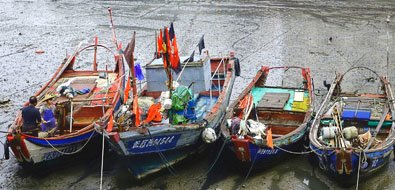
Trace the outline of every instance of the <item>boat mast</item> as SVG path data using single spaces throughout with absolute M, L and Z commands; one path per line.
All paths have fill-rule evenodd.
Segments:
M 99 37 L 95 36 L 94 41 L 94 56 L 93 65 L 93 69 L 96 73 L 97 69 L 97 52 L 98 38 Z
M 389 68 L 389 47 L 388 42 L 389 44 L 388 40 L 389 42 L 389 28 L 390 16 L 388 15 L 386 20 L 387 28 L 387 32 L 386 30 L 387 36 L 387 41 L 386 56 L 386 75 L 388 78 L 389 74 L 388 72 Z

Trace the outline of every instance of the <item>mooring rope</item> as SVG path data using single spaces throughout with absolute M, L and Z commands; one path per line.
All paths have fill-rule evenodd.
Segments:
M 92 131 L 91 135 L 90 136 L 83 146 L 77 150 L 73 152 L 69 153 L 60 151 L 60 150 L 55 147 L 45 138 L 44 139 L 54 150 L 62 154 L 63 155 L 70 155 L 75 154 L 79 152 L 83 149 L 84 149 L 87 144 L 88 144 L 92 137 L 95 132 L 96 131 Z
M 252 162 L 250 167 L 245 178 L 244 179 L 243 183 L 240 185 L 238 189 L 240 189 L 240 187 L 244 187 L 244 185 L 246 182 L 252 170 L 256 160 L 258 153 L 258 151 L 256 151 L 256 153 L 254 157 L 253 162 Z
M 102 127 L 102 142 L 101 159 L 101 163 L 100 180 L 100 190 L 102 190 L 103 180 L 103 176 L 104 160 L 104 135 L 105 129 L 106 128 Z M 105 114 L 105 110 L 104 105 L 105 101 L 106 98 L 107 100 L 107 96 L 108 90 L 105 96 L 105 99 L 103 99 L 102 102 L 102 111 L 104 117 Z M 113 121 L 110 121 L 111 117 L 108 118 L 108 123 Z M 107 84 L 107 87 L 109 87 L 109 84 Z M 111 16 L 111 13 L 110 14 Z
M 278 146 L 275 145 L 273 146 L 283 151 L 291 154 L 295 154 L 300 155 L 309 154 L 315 151 L 313 150 L 312 150 L 305 152 L 296 152 L 284 149 Z
M 206 177 L 212 170 L 219 159 L 219 158 L 223 151 L 225 146 L 229 139 L 227 138 L 226 138 L 223 143 L 218 154 L 217 155 L 216 159 L 214 161 L 211 165 L 209 169 L 205 174 Z
M 197 177 L 198 178 L 194 178 L 197 179 L 204 178 L 204 176 L 207 176 L 212 170 L 218 161 L 220 157 L 220 156 L 222 153 L 226 144 L 229 140 L 229 138 L 225 138 L 225 140 L 224 140 L 219 152 L 218 153 L 216 157 L 216 158 L 207 171 L 208 172 L 204 172 L 206 173 L 202 175 Z M 198 188 L 201 189 L 202 189 L 202 187 Z M 202 186 L 204 183 L 201 184 L 201 185 Z
M 5 149 L 4 151 L 3 158 L 0 160 L 4 160 L 5 158 Z M 15 157 L 15 156 L 12 151 L 10 152 L 13 157 Z M 3 142 L 1 140 L 0 143 L 4 146 L 5 146 Z M 2 137 L 3 138 L 6 136 Z M 6 139 L 6 141 L 7 141 L 7 140 Z
M 359 161 L 358 168 L 357 177 L 356 190 L 358 190 L 359 186 L 359 182 L 360 172 L 360 168 L 362 152 L 360 152 L 359 157 Z
M 100 190 L 102 190 L 103 182 L 103 176 L 104 160 L 104 130 L 103 128 L 102 137 L 102 148 L 101 152 L 102 150 L 101 155 L 101 166 L 100 181 Z
M 148 127 L 146 127 L 147 130 L 151 139 L 152 140 L 154 145 L 156 149 L 158 154 L 162 161 L 165 165 L 169 172 L 174 176 L 176 175 L 176 171 L 169 162 L 166 158 L 165 156 L 160 150 L 157 144 L 153 138 L 153 137 Z

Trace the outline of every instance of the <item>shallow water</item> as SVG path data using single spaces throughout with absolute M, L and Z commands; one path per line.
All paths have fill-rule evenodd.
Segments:
M 70 53 L 81 40 L 92 41 L 94 36 L 98 35 L 101 42 L 111 45 L 111 32 L 109 26 L 107 7 L 112 7 L 118 40 L 126 44 L 131 37 L 133 31 L 137 31 L 136 52 L 137 58 L 144 64 L 151 60 L 154 50 L 154 32 L 173 21 L 181 54 L 189 55 L 204 33 L 206 46 L 212 55 L 224 55 L 234 49 L 242 64 L 242 76 L 237 79 L 234 86 L 232 100 L 236 97 L 261 65 L 275 66 L 288 65 L 297 65 L 311 68 L 316 90 L 316 102 L 320 101 L 325 91 L 322 80 L 332 81 L 336 72 L 343 72 L 352 66 L 364 66 L 372 68 L 382 75 L 389 74 L 390 81 L 394 83 L 394 64 L 387 65 L 387 47 L 389 47 L 389 64 L 395 60 L 394 46 L 395 22 L 386 23 L 387 15 L 394 16 L 395 2 L 387 1 L 371 1 L 367 2 L 353 1 L 186 1 L 94 1 L 70 0 L 22 1 L 4 0 L 0 2 L 0 52 L 0 101 L 10 99 L 8 103 L 0 105 L 0 128 L 5 131 L 23 102 L 46 82 L 64 58 L 66 51 Z M 177 176 L 172 176 L 166 171 L 141 182 L 134 181 L 125 168 L 118 164 L 120 160 L 110 153 L 105 156 L 104 188 L 112 189 L 238 189 L 243 182 L 246 174 L 221 158 L 210 174 L 204 176 L 216 156 L 217 147 L 211 149 L 199 158 L 192 159 L 177 167 Z M 0 182 L 0 189 L 18 189 L 31 188 L 54 189 L 98 189 L 100 178 L 100 158 L 70 166 L 42 176 L 35 176 L 23 170 L 13 159 L 1 161 Z M 255 172 L 248 178 L 243 189 L 342 189 L 311 165 L 303 155 L 280 163 L 266 170 Z M 388 169 L 360 183 L 360 189 L 391 189 L 395 184 L 394 175 L 395 163 L 390 163 Z M 363 88 L 370 85 L 360 81 L 345 83 L 347 89 L 356 86 Z M 36 54 L 35 50 L 45 50 L 44 54 Z M 82 60 L 86 63 L 90 60 Z

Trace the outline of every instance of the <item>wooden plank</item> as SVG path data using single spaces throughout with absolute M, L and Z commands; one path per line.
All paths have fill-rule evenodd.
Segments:
M 299 126 L 292 126 L 294 127 L 287 126 L 273 125 L 269 125 L 269 126 L 271 129 L 273 134 L 280 135 L 285 135 L 291 132 L 297 128 Z
M 259 111 L 258 114 L 259 120 L 264 123 L 266 124 L 275 123 L 298 125 L 302 123 L 304 121 L 306 114 L 301 112 L 291 112 L 265 111 Z
M 278 109 L 283 109 L 288 100 L 290 96 L 290 94 L 288 93 L 265 93 L 265 94 L 260 101 L 257 106 L 258 110 L 263 108 Z

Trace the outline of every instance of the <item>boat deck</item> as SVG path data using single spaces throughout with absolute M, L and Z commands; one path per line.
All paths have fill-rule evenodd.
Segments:
M 107 73 L 108 78 L 99 76 L 99 73 L 90 73 L 90 75 L 78 75 L 78 70 L 72 74 L 66 74 L 62 76 L 44 93 L 39 96 L 39 99 L 47 94 L 57 94 L 56 89 L 61 85 L 71 80 L 72 80 L 69 86 L 75 91 L 72 99 L 73 105 L 73 118 L 72 131 L 79 130 L 91 124 L 95 121 L 102 117 L 115 97 L 118 89 L 118 84 L 114 82 L 117 76 L 117 73 Z M 70 98 L 60 94 L 52 100 L 55 105 L 58 112 L 57 117 L 60 134 L 70 133 L 67 118 L 70 117 Z M 89 92 L 84 94 L 76 93 L 85 90 L 89 90 Z M 40 101 L 37 106 L 38 108 L 44 103 Z M 105 101 L 101 100 L 105 97 Z M 107 84 L 113 84 L 110 86 Z
M 377 141 L 384 141 L 388 136 L 392 128 L 393 122 L 391 118 L 391 112 L 384 113 L 384 107 L 386 100 L 385 98 L 379 98 L 357 97 L 354 96 L 350 97 L 342 97 L 340 102 L 339 100 L 330 107 L 323 116 L 320 122 L 320 126 L 321 132 L 326 128 L 331 125 L 335 126 L 334 116 L 335 105 L 337 106 L 341 105 L 340 111 L 341 112 L 337 114 L 341 121 L 341 125 L 342 129 L 350 127 L 356 127 L 359 136 L 369 138 L 378 125 L 381 117 L 384 115 L 385 119 L 376 137 Z M 380 142 L 377 142 L 376 147 L 379 146 Z

